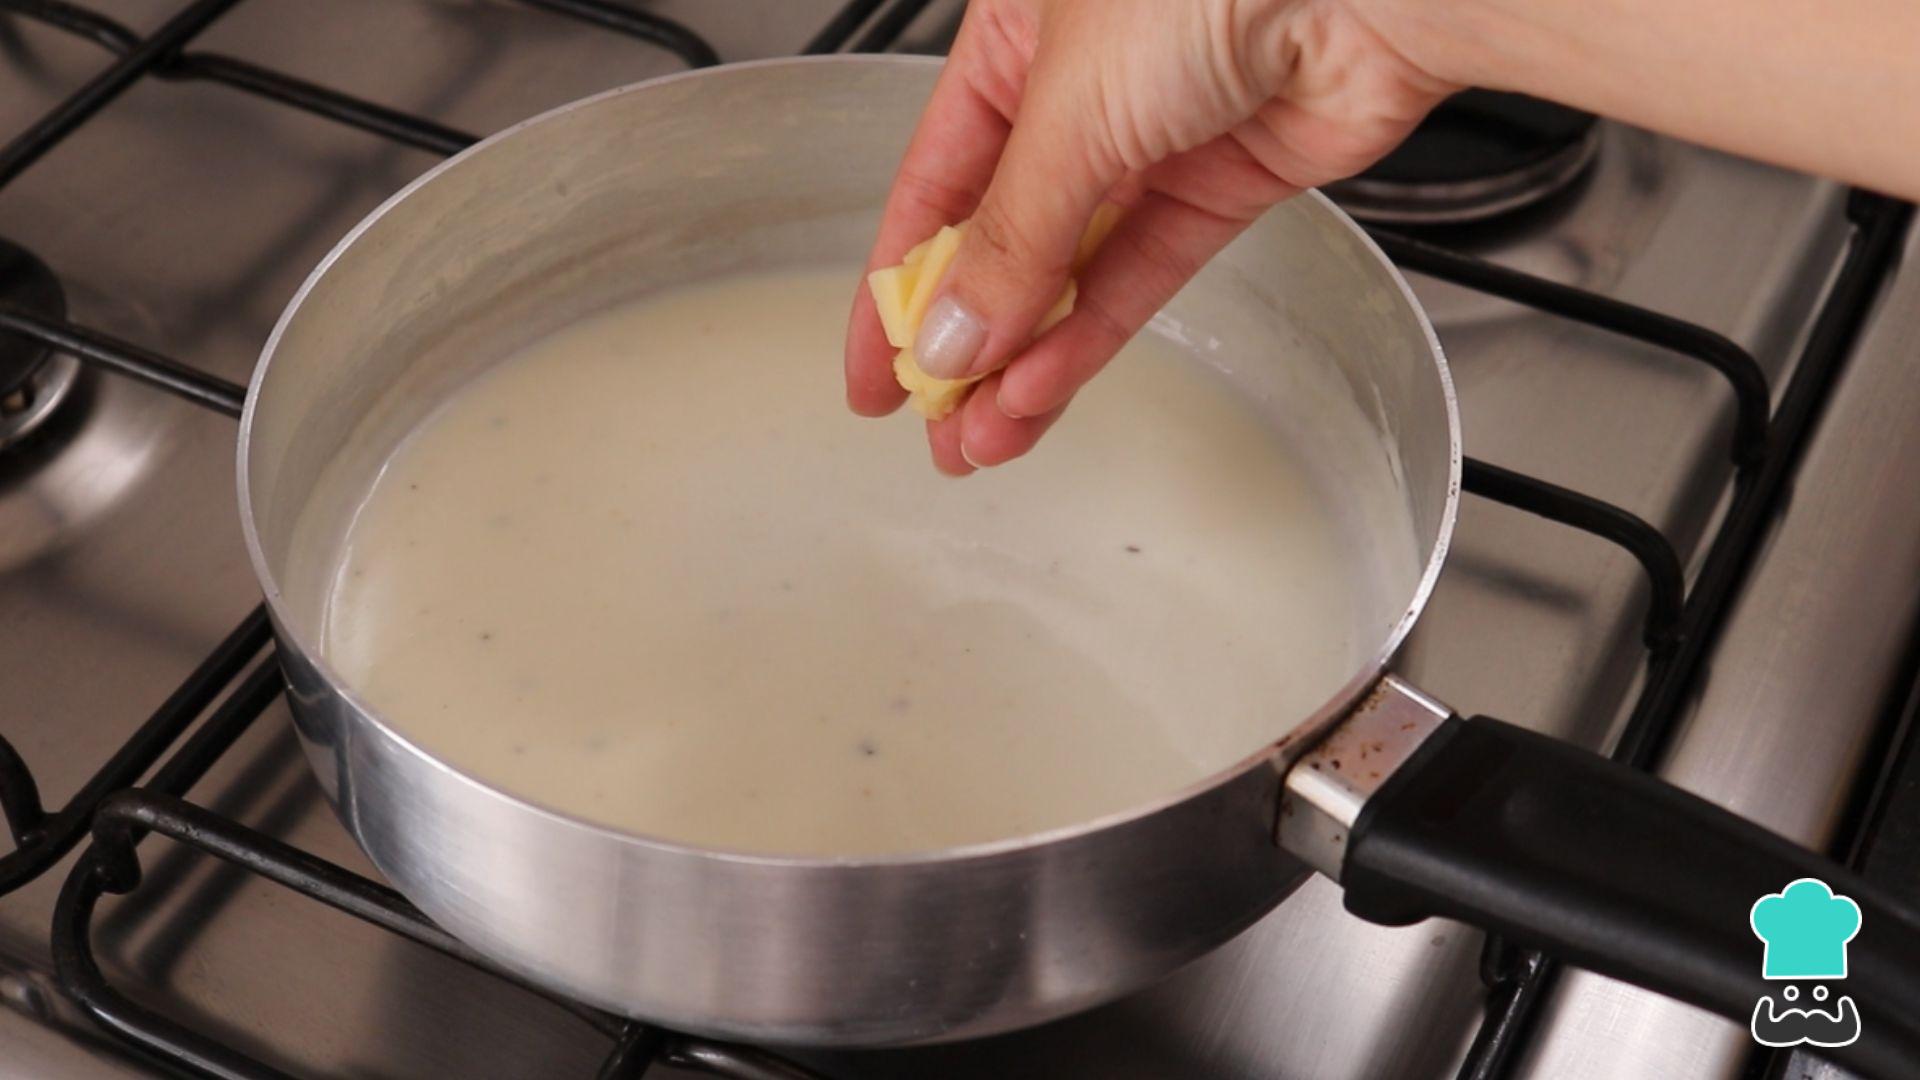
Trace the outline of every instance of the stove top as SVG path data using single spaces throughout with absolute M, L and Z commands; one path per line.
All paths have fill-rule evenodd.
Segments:
M 1600 141 L 1596 116 L 1522 95 L 1474 89 L 1461 92 L 1441 104 L 1405 141 L 1363 173 L 1326 189 L 1359 221 L 1407 225 L 1478 223 L 1538 204 L 1578 184 L 1597 155 Z
M 627 1025 L 471 969 L 454 943 L 381 888 L 321 798 L 291 737 L 233 510 L 231 413 L 271 323 L 309 269 L 355 221 L 446 152 L 557 103 L 703 61 L 846 49 L 939 49 L 957 16 L 955 2 L 483 0 L 0 0 L 0 88 L 0 253 L 24 252 L 49 268 L 65 307 L 23 303 L 0 272 L 0 357 L 50 355 L 69 380 L 36 426 L 0 455 L 0 799 L 16 836 L 0 850 L 0 1076 L 146 1076 L 191 1065 L 217 1075 L 515 1076 L 658 1075 L 961 1077 L 1734 1076 L 1750 1064 L 1740 1027 L 1437 922 L 1392 931 L 1357 922 L 1318 880 L 1229 945 L 1141 996 L 1035 1031 L 948 1048 L 780 1057 Z M 1920 491 L 1901 470 L 1920 450 L 1920 383 L 1910 372 L 1920 301 L 1902 206 L 1602 121 L 1575 186 L 1495 219 L 1382 237 L 1432 313 L 1458 380 L 1470 465 L 1454 556 L 1401 666 L 1447 701 L 1620 754 L 1813 845 L 1867 822 L 1892 835 L 1865 762 L 1893 744 L 1920 592 Z M 97 845 L 81 835 L 102 795 L 140 783 L 99 816 Z M 161 832 L 130 850 L 130 827 Z

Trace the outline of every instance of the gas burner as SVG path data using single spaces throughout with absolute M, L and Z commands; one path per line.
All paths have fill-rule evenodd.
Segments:
M 1467 90 L 1445 101 L 1405 142 L 1363 174 L 1327 187 L 1327 193 L 1354 217 L 1362 221 L 1402 225 L 1458 224 L 1485 220 L 1538 203 L 1578 181 L 1597 154 L 1600 140 L 1596 116 L 1528 97 L 1482 90 Z
M 66 397 L 79 372 L 80 363 L 71 356 L 56 353 L 43 346 L 0 329 L 0 449 L 12 445 L 40 426 Z M 65 296 L 58 282 L 46 265 L 19 246 L 0 239 L 0 312 L 11 311 L 44 318 L 62 319 L 65 313 Z

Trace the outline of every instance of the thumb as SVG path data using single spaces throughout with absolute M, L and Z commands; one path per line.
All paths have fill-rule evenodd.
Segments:
M 1094 99 L 1098 80 L 1080 75 L 1081 63 L 1050 63 L 1044 55 L 1035 59 L 1004 153 L 962 239 L 950 271 L 927 310 L 913 347 L 920 369 L 940 379 L 982 375 L 1002 366 L 1028 344 L 1038 321 L 1060 298 L 1083 231 L 1106 194 L 1127 174 L 1096 119 L 1103 114 Z

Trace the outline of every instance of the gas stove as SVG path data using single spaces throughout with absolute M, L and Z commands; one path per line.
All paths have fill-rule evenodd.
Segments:
M 492 971 L 384 888 L 328 810 L 293 742 L 234 511 L 231 414 L 273 318 L 334 239 L 406 181 L 480 135 L 591 92 L 711 61 L 842 50 L 940 50 L 959 12 L 944 0 L 745 0 L 624 4 L 597 0 L 0 0 L 0 191 L 0 797 L 12 838 L 0 838 L 0 1077 L 195 1075 L 921 1077 L 1720 1077 L 1820 1065 L 1760 1055 L 1741 1027 L 1439 921 L 1393 931 L 1358 922 L 1320 880 L 1225 947 L 1135 998 L 1033 1031 L 953 1047 L 828 1054 L 729 1046 L 631 1023 L 538 993 Z M 1920 605 L 1920 377 L 1920 287 L 1905 205 L 1625 128 L 1522 106 L 1500 114 L 1489 163 L 1460 171 L 1461 111 L 1436 126 L 1439 176 L 1412 151 L 1347 193 L 1412 280 L 1452 358 L 1471 460 L 1454 557 L 1400 667 L 1454 704 L 1610 750 L 1807 844 L 1830 845 L 1919 898 L 1920 767 L 1909 768 Z M 1515 152 L 1513 130 L 1545 140 Z

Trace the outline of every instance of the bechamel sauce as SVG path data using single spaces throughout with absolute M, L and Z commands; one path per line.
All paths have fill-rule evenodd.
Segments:
M 851 272 L 835 269 L 735 278 L 663 294 L 570 327 L 486 372 L 422 424 L 389 460 L 346 535 L 324 621 L 324 654 L 383 717 L 431 752 L 497 786 L 565 813 L 670 840 L 759 852 L 854 855 L 932 849 L 1066 826 L 1163 797 L 1251 753 L 1320 705 L 1355 668 L 1358 573 L 1295 454 L 1211 374 L 1147 334 L 1092 383 L 1030 458 L 958 481 L 934 473 L 918 418 L 856 419 L 841 404 L 840 350 Z

